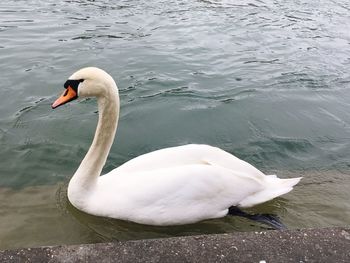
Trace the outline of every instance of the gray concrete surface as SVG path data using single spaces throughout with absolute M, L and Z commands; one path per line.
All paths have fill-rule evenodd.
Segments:
M 34 248 L 0 251 L 0 262 L 4 263 L 11 262 L 130 262 L 134 263 L 139 262 L 250 262 L 262 263 L 267 262 L 350 262 L 350 228 L 327 228 L 323 229 L 293 230 L 238 233 L 182 237 L 109 243 Z

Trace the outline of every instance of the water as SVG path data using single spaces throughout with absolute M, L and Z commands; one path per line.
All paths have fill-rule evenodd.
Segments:
M 195 234 L 258 230 L 264 227 L 236 217 L 212 220 L 189 226 L 163 228 L 151 227 L 90 216 L 76 210 L 66 201 L 66 184 L 90 145 L 97 120 L 95 100 L 77 101 L 54 111 L 49 106 L 62 90 L 64 81 L 79 68 L 92 65 L 105 69 L 116 79 L 121 95 L 121 115 L 117 136 L 104 171 L 109 171 L 135 156 L 160 148 L 188 143 L 205 143 L 220 147 L 253 164 L 266 173 L 275 173 L 284 178 L 302 175 L 304 179 L 292 193 L 255 208 L 251 211 L 277 213 L 289 228 L 341 226 L 350 224 L 349 186 L 350 126 L 350 58 L 349 3 L 344 0 L 297 1 L 282 3 L 266 0 L 220 1 L 42 1 L 4 1 L 0 2 L 0 203 L 0 249 L 27 246 L 82 243 Z

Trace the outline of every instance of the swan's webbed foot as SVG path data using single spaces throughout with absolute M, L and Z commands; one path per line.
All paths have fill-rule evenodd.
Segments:
M 287 227 L 282 223 L 278 217 L 278 216 L 270 214 L 250 214 L 243 211 L 237 207 L 233 206 L 232 206 L 230 207 L 229 208 L 228 215 L 234 216 L 238 216 L 242 217 L 271 226 L 273 229 L 280 230 L 287 229 Z

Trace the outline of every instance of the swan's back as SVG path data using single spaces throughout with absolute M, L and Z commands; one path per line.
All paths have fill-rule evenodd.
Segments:
M 142 171 L 149 171 L 162 168 L 168 168 L 190 164 L 200 164 L 213 165 L 230 169 L 236 172 L 253 176 L 257 178 L 264 177 L 263 173 L 250 164 L 219 148 L 202 144 L 189 144 L 181 146 L 173 147 L 157 150 L 137 157 L 116 168 L 115 172 L 126 173 L 130 173 Z

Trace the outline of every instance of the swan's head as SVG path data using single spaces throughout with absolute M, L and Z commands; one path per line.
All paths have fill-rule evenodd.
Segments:
M 115 83 L 113 79 L 109 74 L 102 70 L 98 68 L 92 67 L 88 67 L 79 70 L 70 76 L 64 85 L 65 90 L 61 96 L 52 104 L 52 109 L 56 108 L 80 97 L 94 97 L 109 96 L 110 91 L 118 92 Z

